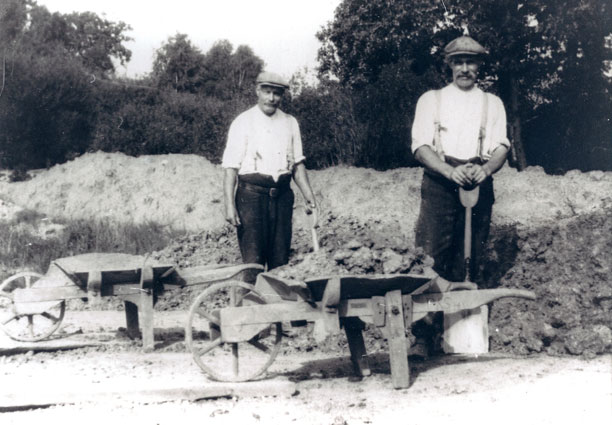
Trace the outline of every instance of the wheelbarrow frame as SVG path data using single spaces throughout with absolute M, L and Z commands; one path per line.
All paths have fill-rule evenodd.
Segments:
M 290 322 L 313 322 L 315 338 L 320 339 L 345 331 L 355 373 L 362 377 L 371 374 L 363 334 L 364 324 L 368 323 L 380 328 L 388 341 L 391 374 L 394 388 L 408 388 L 410 380 L 410 372 L 408 360 L 409 340 L 406 335 L 413 323 L 434 312 L 454 313 L 463 310 L 470 310 L 504 297 L 518 297 L 535 300 L 535 295 L 529 291 L 513 289 L 499 289 L 477 290 L 475 284 L 468 282 L 449 282 L 432 272 L 423 274 L 332 276 L 300 281 L 280 278 L 269 273 L 259 273 L 254 291 L 264 302 L 231 306 L 219 309 L 214 319 L 218 328 L 217 345 L 227 344 L 235 347 L 238 343 L 251 342 L 259 334 L 272 325 Z M 216 379 L 238 381 L 237 375 L 222 378 L 203 363 L 197 348 L 191 346 L 191 325 L 186 330 L 187 339 L 196 361 L 204 371 Z M 238 352 L 234 350 L 234 363 L 239 360 Z M 256 373 L 246 379 L 258 378 Z
M 181 290 L 187 287 L 212 284 L 233 279 L 245 271 L 262 271 L 263 267 L 258 264 L 199 266 L 182 268 L 156 263 L 147 258 L 122 254 L 106 254 L 94 253 L 54 260 L 45 275 L 27 272 L 16 275 L 4 281 L 2 287 L 15 277 L 26 276 L 26 287 L 2 293 L 12 301 L 13 318 L 28 317 L 30 327 L 34 316 L 46 316 L 53 324 L 48 331 L 39 335 L 19 336 L 8 334 L 13 339 L 24 341 L 39 341 L 49 337 L 58 327 L 64 315 L 65 301 L 72 299 L 80 299 L 95 303 L 105 296 L 116 296 L 124 301 L 127 333 L 131 338 L 142 337 L 144 351 L 152 351 L 154 347 L 154 305 L 158 296 L 167 291 Z M 48 314 L 49 307 L 60 305 L 59 313 L 55 316 Z M 75 266 L 67 267 L 71 262 L 76 262 Z M 32 284 L 30 279 L 37 279 Z

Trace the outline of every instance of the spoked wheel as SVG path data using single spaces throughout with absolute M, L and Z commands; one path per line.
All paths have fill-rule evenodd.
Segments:
M 236 281 L 230 281 L 212 285 L 201 293 L 191 306 L 185 331 L 186 343 L 199 367 L 209 376 L 217 381 L 236 382 L 247 381 L 258 377 L 270 366 L 279 351 L 282 334 L 281 322 L 268 325 L 262 325 L 262 329 L 257 329 L 256 335 L 246 341 L 240 342 L 223 342 L 220 327 L 220 310 L 227 307 L 235 307 L 259 304 L 265 304 L 263 297 L 253 289 L 252 285 Z
M 13 293 L 16 289 L 31 288 L 36 286 L 36 282 L 43 276 L 33 272 L 21 272 L 6 279 L 0 285 L 0 326 L 7 335 L 14 340 L 28 342 L 40 341 L 48 337 L 56 331 L 60 325 L 65 313 L 65 301 L 56 301 L 29 303 L 22 308 L 13 302 Z

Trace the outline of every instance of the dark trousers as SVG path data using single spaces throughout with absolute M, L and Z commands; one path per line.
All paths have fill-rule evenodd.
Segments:
M 266 266 L 268 270 L 275 268 L 288 263 L 292 232 L 292 218 L 294 199 L 294 194 L 290 187 L 290 175 L 282 175 L 277 183 L 269 176 L 258 174 L 247 174 L 239 177 L 235 200 L 241 223 L 237 230 L 238 240 L 242 258 L 244 263 L 256 263 Z M 256 276 L 244 276 L 245 281 L 254 282 Z
M 416 228 L 415 241 L 417 246 L 421 247 L 435 260 L 434 270 L 445 279 L 452 281 L 463 281 L 466 277 L 464 254 L 464 242 L 465 208 L 460 203 L 458 186 L 442 177 L 425 172 L 423 178 L 421 189 L 421 206 Z M 492 206 L 494 202 L 493 183 L 492 178 L 488 178 L 481 184 L 478 202 L 472 209 L 472 250 L 470 260 L 469 280 L 479 283 L 482 275 L 482 261 L 484 256 L 486 243 L 489 234 Z

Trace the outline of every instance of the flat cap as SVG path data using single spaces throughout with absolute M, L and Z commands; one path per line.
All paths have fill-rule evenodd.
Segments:
M 289 85 L 283 77 L 278 74 L 271 72 L 264 71 L 260 73 L 257 77 L 256 81 L 257 85 L 264 85 L 283 88 L 284 89 L 288 89 Z
M 468 36 L 462 36 L 453 40 L 447 44 L 444 50 L 446 56 L 463 55 L 485 55 L 486 53 L 485 48 L 472 38 Z

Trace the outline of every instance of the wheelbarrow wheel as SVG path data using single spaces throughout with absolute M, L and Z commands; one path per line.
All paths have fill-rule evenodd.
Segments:
M 0 285 L 0 326 L 9 337 L 17 341 L 32 342 L 44 340 L 54 333 L 59 327 L 63 319 L 65 311 L 65 301 L 51 301 L 27 303 L 27 309 L 21 307 L 13 302 L 13 294 L 16 289 L 20 289 L 36 287 L 36 283 L 43 275 L 33 272 L 20 272 L 4 280 Z
M 228 281 L 211 285 L 199 295 L 191 306 L 185 330 L 186 344 L 191 352 L 196 363 L 207 375 L 217 381 L 234 382 L 241 382 L 251 380 L 261 376 L 269 367 L 278 353 L 282 336 L 281 322 L 262 326 L 251 339 L 239 342 L 224 342 L 221 333 L 220 310 L 229 307 L 236 307 L 266 303 L 263 297 L 253 289 L 252 285 L 237 281 Z

